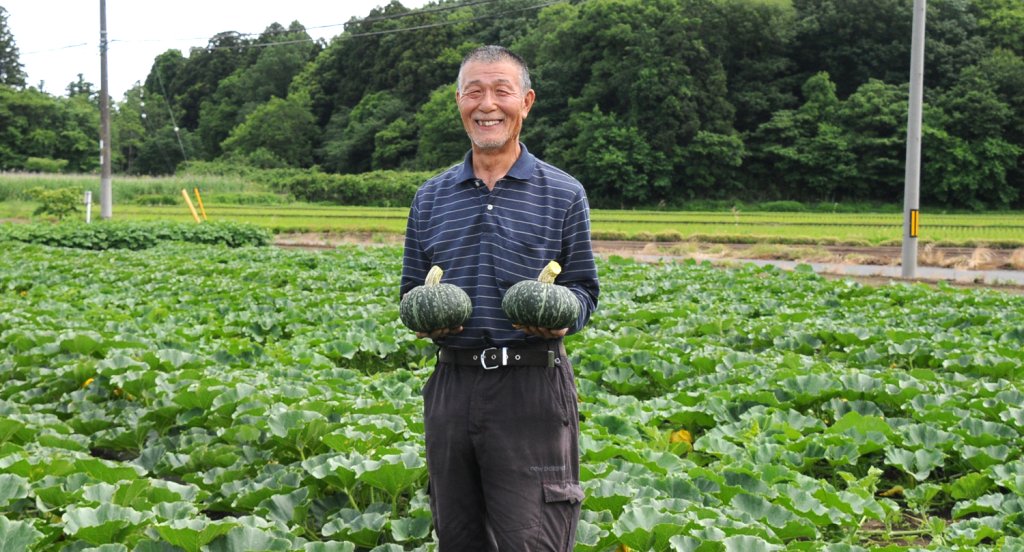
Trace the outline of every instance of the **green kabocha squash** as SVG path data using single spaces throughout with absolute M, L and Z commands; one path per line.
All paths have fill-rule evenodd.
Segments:
M 502 308 L 508 317 L 514 324 L 553 329 L 567 328 L 573 325 L 579 316 L 580 304 L 574 293 L 566 287 L 554 284 L 554 280 L 561 272 L 561 266 L 552 260 L 541 272 L 537 280 L 527 280 L 516 283 L 507 291 L 502 301 Z
M 472 306 L 470 298 L 464 291 L 455 285 L 439 283 L 444 270 L 435 265 L 428 272 L 424 285 L 418 286 L 409 291 L 402 299 L 400 305 L 400 320 L 410 329 L 417 332 L 429 333 L 442 328 L 455 328 L 462 325 L 471 316 Z

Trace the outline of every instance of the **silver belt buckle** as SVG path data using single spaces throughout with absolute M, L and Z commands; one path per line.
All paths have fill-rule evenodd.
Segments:
M 508 356 L 507 347 L 500 347 L 501 355 L 500 360 L 496 359 L 498 361 L 493 365 L 487 365 L 487 357 L 490 352 L 500 349 L 496 347 L 490 347 L 483 350 L 480 356 L 481 366 L 486 370 L 492 370 L 507 364 Z

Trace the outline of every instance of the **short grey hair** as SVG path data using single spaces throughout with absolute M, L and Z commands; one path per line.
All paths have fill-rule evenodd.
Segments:
M 468 53 L 461 62 L 456 84 L 457 91 L 461 92 L 463 69 L 469 62 L 476 62 L 488 64 L 503 62 L 511 62 L 515 64 L 520 68 L 522 89 L 521 92 L 524 93 L 531 89 L 531 82 L 528 67 L 526 62 L 522 57 L 505 47 L 497 45 L 486 45 L 477 48 Z

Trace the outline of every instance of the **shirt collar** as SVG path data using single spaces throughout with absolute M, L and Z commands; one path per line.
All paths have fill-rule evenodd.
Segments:
M 521 153 L 517 160 L 507 172 L 506 177 L 516 180 L 524 181 L 529 180 L 534 173 L 537 162 L 536 157 L 532 155 L 524 144 L 520 142 Z M 466 153 L 463 161 L 459 167 L 456 180 L 461 183 L 477 179 L 473 172 L 472 163 L 472 149 Z

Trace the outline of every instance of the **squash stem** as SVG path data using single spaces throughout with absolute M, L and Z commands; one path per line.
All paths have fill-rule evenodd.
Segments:
M 435 265 L 428 271 L 425 281 L 425 286 L 433 286 L 439 284 L 443 273 L 443 269 L 439 266 Z
M 541 272 L 537 280 L 543 283 L 552 284 L 561 272 L 561 266 L 555 261 L 551 261 Z

